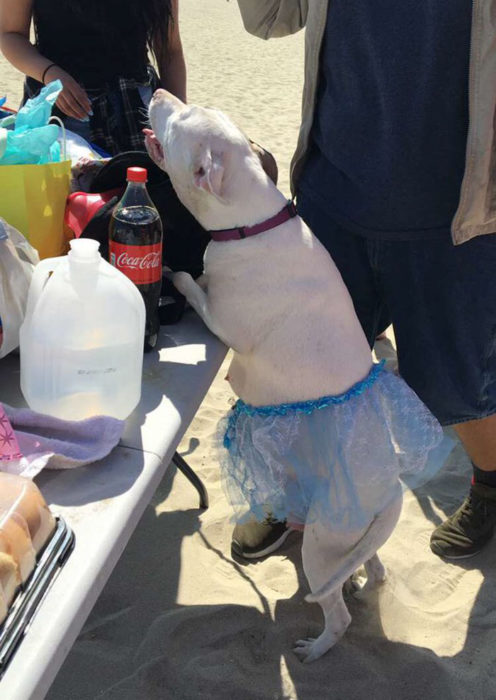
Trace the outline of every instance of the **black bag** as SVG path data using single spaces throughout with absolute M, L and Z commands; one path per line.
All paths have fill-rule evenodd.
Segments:
M 117 155 L 101 168 L 93 180 L 90 188 L 92 193 L 100 193 L 126 186 L 126 172 L 128 167 L 142 167 L 148 170 L 147 190 L 159 213 L 163 224 L 163 264 L 175 271 L 187 271 L 196 279 L 203 271 L 203 255 L 210 239 L 208 234 L 182 204 L 179 200 L 166 173 L 156 166 L 147 153 L 140 151 L 129 151 Z M 99 240 L 101 255 L 108 260 L 108 230 L 113 209 L 120 197 L 115 196 L 100 208 L 84 229 L 81 236 Z M 185 304 L 184 297 L 177 292 L 170 280 L 164 277 L 162 281 L 162 291 L 159 312 L 161 324 L 176 322 L 181 318 Z

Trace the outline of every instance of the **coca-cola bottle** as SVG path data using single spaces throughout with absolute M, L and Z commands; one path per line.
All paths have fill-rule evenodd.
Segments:
M 125 193 L 112 214 L 109 230 L 109 262 L 135 283 L 142 295 L 146 306 L 146 318 L 144 348 L 145 352 L 154 348 L 158 339 L 159 325 L 158 308 L 162 278 L 162 223 L 158 212 L 149 196 L 146 188 L 147 172 L 146 168 L 130 167 L 127 171 L 127 187 Z

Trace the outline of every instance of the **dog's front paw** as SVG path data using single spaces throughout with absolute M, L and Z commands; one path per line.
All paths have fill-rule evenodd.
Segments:
M 174 272 L 171 276 L 173 284 L 178 291 L 187 297 L 187 292 L 194 281 L 192 277 L 189 273 L 185 272 Z

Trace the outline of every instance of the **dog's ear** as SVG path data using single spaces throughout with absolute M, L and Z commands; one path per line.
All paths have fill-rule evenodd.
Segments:
M 218 153 L 213 153 L 209 148 L 202 152 L 198 159 L 195 161 L 193 174 L 195 187 L 203 190 L 213 195 L 218 198 L 222 197 L 224 173 L 223 155 Z

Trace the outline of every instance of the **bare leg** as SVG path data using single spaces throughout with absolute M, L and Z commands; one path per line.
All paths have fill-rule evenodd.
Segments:
M 496 471 L 496 414 L 489 417 L 477 420 L 465 422 L 454 426 L 457 433 L 473 463 L 480 469 L 484 471 Z
M 470 493 L 457 510 L 435 529 L 431 536 L 430 547 L 435 554 L 446 559 L 456 559 L 470 557 L 478 553 L 491 539 L 496 529 L 496 488 L 494 484 L 494 474 L 496 470 L 496 414 L 487 418 L 466 422 L 455 426 L 456 431 L 474 465 L 481 471 L 475 472 L 476 478 L 470 489 Z M 480 472 L 486 472 L 485 478 Z

